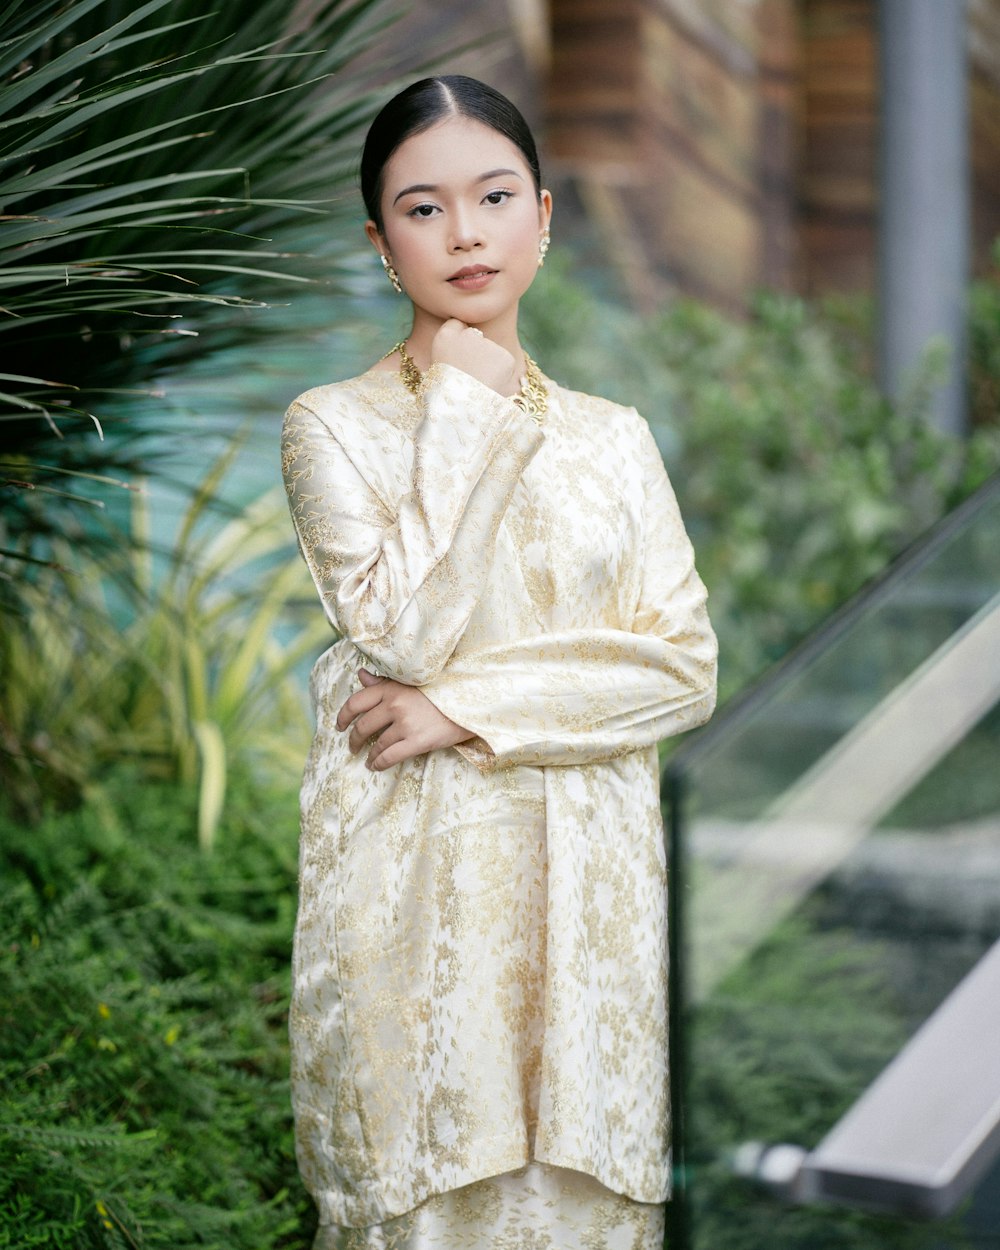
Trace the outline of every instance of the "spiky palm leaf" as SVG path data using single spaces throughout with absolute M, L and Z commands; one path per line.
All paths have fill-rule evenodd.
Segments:
M 11 0 L 0 16 L 0 466 L 4 518 L 0 549 L 45 559 L 46 536 L 79 523 L 60 504 L 105 486 L 136 458 L 135 439 L 155 424 L 157 402 L 151 379 L 170 363 L 203 355 L 253 331 L 253 312 L 299 284 L 344 273 L 350 257 L 337 249 L 337 217 L 347 209 L 361 122 L 374 108 L 372 94 L 347 67 L 395 14 L 387 0 L 315 0 L 294 10 L 287 0 L 228 3 L 209 11 L 195 0 L 34 0 Z M 265 319 L 269 334 L 281 329 L 273 315 Z
M 222 477 L 232 465 L 232 447 L 209 470 L 187 507 L 167 569 L 154 579 L 143 544 L 122 545 L 114 557 L 75 550 L 57 539 L 53 549 L 62 566 L 20 586 L 19 611 L 0 632 L 0 750 L 3 754 L 3 797 L 8 808 L 35 820 L 49 803 L 75 805 L 85 792 L 96 793 L 108 768 L 129 759 L 143 776 L 198 784 L 200 836 L 209 845 L 221 812 L 227 774 L 235 765 L 245 774 L 295 777 L 305 753 L 310 727 L 297 671 L 331 640 L 329 625 L 316 609 L 306 567 L 290 548 L 287 509 L 281 487 L 274 488 L 224 525 L 204 525 Z M 141 514 L 135 527 L 140 536 L 147 527 Z

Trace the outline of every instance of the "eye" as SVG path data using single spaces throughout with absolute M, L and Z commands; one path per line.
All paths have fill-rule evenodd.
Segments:
M 493 205 L 498 205 L 504 202 L 515 194 L 512 190 L 506 189 L 496 189 L 486 194 L 483 201 Z
M 430 217 L 440 210 L 435 205 L 428 203 L 423 203 L 415 206 L 407 211 L 407 216 L 417 218 L 425 219 Z

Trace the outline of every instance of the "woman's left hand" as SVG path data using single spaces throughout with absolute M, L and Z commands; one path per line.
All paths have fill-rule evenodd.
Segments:
M 469 740 L 476 735 L 448 719 L 418 688 L 385 678 L 379 678 L 363 668 L 358 671 L 363 688 L 351 696 L 339 710 L 336 721 L 338 729 L 345 731 L 350 727 L 349 748 L 354 755 L 368 744 L 369 750 L 365 765 L 371 770 L 384 770 L 407 759 Z

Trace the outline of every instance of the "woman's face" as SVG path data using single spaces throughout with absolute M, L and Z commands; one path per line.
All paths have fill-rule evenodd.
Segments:
M 370 220 L 365 228 L 377 250 L 388 254 L 415 309 L 415 327 L 422 316 L 438 323 L 454 317 L 470 325 L 485 326 L 516 318 L 517 304 L 537 271 L 540 237 L 551 215 L 551 197 L 546 190 L 538 198 L 530 169 L 516 145 L 487 125 L 465 117 L 451 117 L 404 141 L 385 165 L 382 198 L 384 234 Z

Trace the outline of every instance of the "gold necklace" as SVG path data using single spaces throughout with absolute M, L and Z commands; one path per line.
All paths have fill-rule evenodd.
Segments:
M 542 374 L 536 363 L 525 353 L 526 374 L 518 394 L 512 397 L 514 403 L 518 406 L 538 424 L 546 412 L 548 395 Z M 418 394 L 423 380 L 422 374 L 406 349 L 405 341 L 400 341 L 382 358 L 385 359 L 398 351 L 401 360 L 400 377 L 405 387 L 414 395 Z

